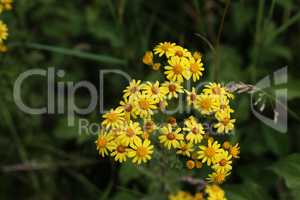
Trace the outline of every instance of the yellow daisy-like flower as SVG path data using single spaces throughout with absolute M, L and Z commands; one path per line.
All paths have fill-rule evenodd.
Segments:
M 209 174 L 208 179 L 207 177 L 208 182 L 219 184 L 221 184 L 225 181 L 226 177 L 230 175 L 230 172 L 224 171 L 225 172 L 221 171 L 217 171 L 215 172 L 211 173 L 213 174 Z
M 186 49 L 182 47 L 177 45 L 178 46 L 175 46 L 168 51 L 167 50 L 166 55 L 169 59 L 169 57 L 175 57 L 173 56 L 182 57 L 190 58 L 192 57 L 190 52 Z
M 214 185 L 207 185 L 205 189 L 205 191 L 208 195 L 207 199 L 210 200 L 227 200 L 225 196 L 225 192 L 217 185 L 213 184 Z
M 158 71 L 160 69 L 161 65 L 160 63 L 155 63 L 152 65 L 152 69 L 156 71 Z
M 4 43 L 2 42 L 7 39 L 8 35 L 8 29 L 6 24 L 1 20 L 0 21 L 0 43 Z
M 10 0 L 0 0 L 0 13 L 4 11 L 5 10 L 11 10 L 12 8 L 12 2 L 14 1 Z
M 205 84 L 205 89 L 203 89 L 203 93 L 209 95 L 214 95 L 225 96 L 229 98 L 229 99 L 233 99 L 234 97 L 234 95 L 228 91 L 228 89 L 224 87 L 219 83 L 210 83 L 206 85 Z
M 126 88 L 123 92 L 124 92 L 124 98 L 125 98 L 129 97 L 134 98 L 140 94 L 141 89 L 142 85 L 141 86 L 141 81 L 139 80 L 135 81 L 137 80 L 133 79 Z
M 175 194 L 169 195 L 169 200 L 193 200 L 193 196 L 189 193 L 184 191 L 179 191 Z
M 110 128 L 110 127 L 114 128 L 118 128 L 119 127 L 123 124 L 124 120 L 124 116 L 123 109 L 117 108 L 116 109 L 112 109 L 108 112 L 103 115 L 104 121 L 103 119 L 102 125 L 106 127 L 106 128 Z
M 196 91 L 194 87 L 192 87 L 192 91 L 185 90 L 185 92 L 187 96 L 187 103 L 189 106 L 194 105 L 195 105 L 196 100 L 197 96 L 197 95 Z
M 98 151 L 100 156 L 104 157 L 104 156 L 109 154 L 109 150 L 110 152 L 112 148 L 112 143 L 111 143 L 114 138 L 112 134 L 106 133 L 103 131 L 102 130 L 98 136 L 97 140 L 95 141 L 96 147 Z
M 124 100 L 120 102 L 120 106 L 118 108 L 122 109 L 124 113 L 124 118 L 125 116 L 126 121 L 128 121 L 132 118 L 130 117 L 136 118 L 135 112 L 134 101 L 133 103 L 132 99 L 124 98 Z
M 218 160 L 218 154 L 221 152 L 220 145 L 217 141 L 213 141 L 212 139 L 208 139 L 208 143 L 207 146 L 202 145 L 198 147 L 201 149 L 198 152 L 198 159 L 202 159 L 203 164 L 204 163 L 206 162 L 209 167 L 211 164 L 215 164 Z
M 240 148 L 238 143 L 236 144 L 235 145 L 230 147 L 229 152 L 232 156 L 234 158 L 239 158 Z
M 126 161 L 127 159 L 128 150 L 129 150 L 127 146 L 120 140 L 119 139 L 115 139 L 112 143 L 111 145 L 112 151 L 111 156 L 114 157 L 115 161 L 117 161 L 121 163 Z
M 193 58 L 196 60 L 201 60 L 202 58 L 202 54 L 200 52 L 196 51 L 193 53 Z
M 195 60 L 197 59 L 192 58 L 189 60 L 190 66 L 189 64 L 189 69 L 192 79 L 194 82 L 200 79 L 200 78 L 203 74 L 202 71 L 204 71 L 203 64 L 201 61 L 201 59 Z
M 138 122 L 129 121 L 125 126 L 123 130 L 123 133 L 119 136 L 118 140 L 119 139 L 127 146 L 132 144 L 137 143 L 141 141 L 141 138 L 138 136 L 143 134 L 143 132 Z
M 154 54 L 158 54 L 159 56 L 160 57 L 164 55 L 168 52 L 176 45 L 175 43 L 167 42 L 162 42 L 164 43 L 159 43 L 154 49 Z
M 185 136 L 186 140 L 192 143 L 196 144 L 201 142 L 204 134 L 205 134 L 202 124 L 197 122 L 196 118 L 192 116 L 189 117 L 189 118 L 185 120 L 184 125 L 185 123 L 185 127 L 182 129 L 187 132 L 187 135 Z
M 205 115 L 210 114 L 218 109 L 218 101 L 216 101 L 216 97 L 215 97 L 211 95 L 201 94 L 197 96 L 195 104 L 196 109 L 198 109 L 201 113 L 201 114 Z
M 174 81 L 182 82 L 184 78 L 188 80 L 189 78 L 190 80 L 190 72 L 188 69 L 189 63 L 188 59 L 183 57 L 173 56 L 168 61 L 169 66 L 165 66 L 165 74 L 167 75 L 167 79 Z
M 150 133 L 154 132 L 157 128 L 157 127 L 154 121 L 147 119 L 145 119 L 143 125 L 143 131 L 149 133 Z
M 181 128 L 177 128 L 177 129 L 173 131 L 172 128 L 171 124 L 167 124 L 169 125 L 162 127 L 160 131 L 161 133 L 161 135 L 159 137 L 160 143 L 164 144 L 163 145 L 169 149 L 174 148 L 178 148 L 180 145 L 179 141 L 184 139 L 184 138 L 183 134 L 179 133 L 181 132 Z
M 167 99 L 178 98 L 178 94 L 181 93 L 185 92 L 184 91 L 183 88 L 178 82 L 174 82 L 170 81 L 171 82 L 165 82 L 161 85 L 167 88 L 168 90 L 167 96 L 169 98 Z
M 231 170 L 232 168 L 231 163 L 232 165 L 232 156 L 228 154 L 228 152 L 224 150 L 222 150 L 221 153 L 219 153 L 217 160 L 217 162 L 211 167 L 216 171 L 227 172 Z
M 224 112 L 217 112 L 215 115 L 215 116 L 218 121 L 219 122 L 214 125 L 214 128 L 216 128 L 218 133 L 227 133 L 234 129 L 234 125 L 235 119 L 230 119 L 230 115 L 229 113 L 225 111 L 226 112 L 222 111 Z
M 138 115 L 143 118 L 146 118 L 152 115 L 153 115 L 153 110 L 157 109 L 157 106 L 155 104 L 157 103 L 155 99 L 150 96 L 143 93 L 138 95 L 136 100 L 135 103 L 136 111 L 136 115 Z
M 147 95 L 152 97 L 155 101 L 159 102 L 159 101 L 164 99 L 165 96 L 168 92 L 168 88 L 161 86 L 160 88 L 159 81 L 154 82 L 156 83 L 147 82 L 147 83 L 143 85 L 142 89 L 145 93 Z
M 143 63 L 147 65 L 152 65 L 153 63 L 153 53 L 150 51 L 148 51 L 144 54 L 143 59 Z
M 184 141 L 180 141 L 179 147 L 176 153 L 180 155 L 181 155 L 185 156 L 190 157 L 192 152 L 193 152 L 193 144 L 191 143 L 187 143 Z
M 141 164 L 142 162 L 145 163 L 152 158 L 151 157 L 151 156 L 153 152 L 153 145 L 151 145 L 150 140 L 144 140 L 143 143 L 140 139 L 138 142 L 134 142 L 136 143 L 129 146 L 134 150 L 129 150 L 128 156 L 133 158 L 132 162 L 134 163 Z

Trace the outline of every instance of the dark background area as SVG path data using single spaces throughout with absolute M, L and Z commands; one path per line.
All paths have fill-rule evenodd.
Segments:
M 221 82 L 240 81 L 254 85 L 261 79 L 284 66 L 288 66 L 288 83 L 279 87 L 288 89 L 288 132 L 284 135 L 265 125 L 254 116 L 250 109 L 250 96 L 246 94 L 237 95 L 234 105 L 237 122 L 234 140 L 240 141 L 241 151 L 240 159 L 234 165 L 233 173 L 224 186 L 228 199 L 239 200 L 300 199 L 300 165 L 299 146 L 300 78 L 300 3 L 295 0 L 274 1 L 260 0 L 221 1 L 213 0 L 163 0 L 146 1 L 138 0 L 71 0 L 64 1 L 46 0 L 19 0 L 14 2 L 14 11 L 1 14 L 0 18 L 8 24 L 10 36 L 8 42 L 9 52 L 0 55 L 0 133 L 0 199 L 142 199 L 165 199 L 168 194 L 156 189 L 156 177 L 146 177 L 141 169 L 137 169 L 131 165 L 119 165 L 109 160 L 99 158 L 94 143 L 96 136 L 85 134 L 78 136 L 78 126 L 67 127 L 67 116 L 62 114 L 29 115 L 19 110 L 13 99 L 13 85 L 20 73 L 33 68 L 46 69 L 50 67 L 64 70 L 66 75 L 62 78 L 56 77 L 56 82 L 79 81 L 86 80 L 94 84 L 100 94 L 99 69 L 119 69 L 127 73 L 133 78 L 145 80 L 155 80 L 160 77 L 148 67 L 142 64 L 143 53 L 162 41 L 172 41 L 182 45 L 191 50 L 198 50 L 202 53 L 205 70 L 204 80 L 216 80 Z M 27 80 L 22 89 L 22 97 L 28 105 L 39 107 L 47 104 L 47 83 L 45 77 L 37 77 Z M 104 108 L 114 107 L 119 101 L 127 81 L 122 77 L 113 74 L 104 80 Z M 79 90 L 76 94 L 76 103 L 82 107 L 86 106 L 90 98 L 86 90 Z M 75 117 L 87 119 L 91 122 L 100 123 L 99 105 L 92 114 Z M 264 101 L 266 106 L 264 113 L 272 117 L 274 99 L 266 97 Z

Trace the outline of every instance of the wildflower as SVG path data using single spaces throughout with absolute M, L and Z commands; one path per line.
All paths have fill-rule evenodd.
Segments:
M 147 119 L 144 120 L 143 130 L 144 132 L 151 133 L 157 129 L 157 127 L 155 123 L 151 120 Z
M 232 168 L 231 163 L 232 165 L 232 159 L 231 161 L 232 156 L 228 154 L 228 152 L 224 150 L 222 150 L 221 153 L 219 153 L 217 161 L 213 166 L 212 168 L 217 171 L 226 172 L 230 171 Z
M 224 87 L 219 83 L 210 83 L 206 85 L 205 84 L 205 89 L 203 90 L 204 94 L 210 95 L 214 95 L 225 96 L 229 98 L 229 99 L 233 99 L 234 97 L 228 90 L 228 89 Z
M 183 140 L 184 135 L 180 134 L 181 128 L 177 128 L 174 132 L 172 129 L 172 127 L 169 123 L 168 125 L 161 128 L 161 135 L 159 137 L 160 143 L 161 143 L 166 147 L 169 149 L 174 148 L 178 148 L 180 145 L 179 141 L 182 140 Z
M 198 147 L 201 149 L 198 152 L 198 159 L 202 159 L 202 162 L 205 163 L 206 161 L 208 166 L 217 162 L 218 154 L 221 151 L 220 146 L 217 141 L 208 140 L 208 142 L 207 146 L 202 145 Z
M 174 56 L 180 57 L 184 57 L 189 58 L 191 57 L 191 53 L 186 49 L 182 47 L 177 45 L 177 46 L 172 47 L 174 48 L 170 48 L 170 50 L 166 52 L 166 56 L 169 58 L 170 57 L 176 57 Z
M 204 200 L 204 196 L 202 192 L 199 192 L 195 193 L 193 200 Z
M 125 119 L 128 121 L 131 119 L 131 115 L 134 118 L 136 118 L 135 111 L 134 103 L 133 103 L 132 99 L 124 98 L 124 100 L 120 102 L 120 106 L 119 108 L 123 110 Z
M 4 43 L 2 42 L 7 39 L 8 35 L 8 29 L 6 24 L 1 20 L 0 21 L 0 43 Z
M 204 71 L 203 64 L 202 62 L 201 64 L 201 59 L 195 60 L 197 59 L 191 58 L 189 62 L 189 70 L 191 74 L 192 79 L 194 82 L 200 79 L 200 78 L 203 74 L 202 71 Z
M 109 152 L 107 151 L 111 151 L 112 148 L 111 143 L 111 141 L 115 138 L 110 134 L 108 132 L 108 134 L 102 131 L 101 132 L 98 136 L 97 140 L 95 141 L 96 147 L 96 148 L 98 151 L 100 156 L 105 157 L 103 156 L 108 155 Z
M 129 121 L 125 126 L 125 127 L 122 134 L 120 135 L 118 139 L 119 139 L 127 146 L 138 142 L 141 141 L 141 138 L 138 136 L 143 134 L 143 133 L 140 126 L 138 122 Z
M 231 146 L 230 142 L 226 141 L 225 141 L 222 146 L 225 150 L 231 149 L 230 148 Z
M 144 94 L 139 94 L 137 97 L 136 103 L 135 108 L 136 106 L 136 114 L 143 118 L 151 116 L 153 114 L 153 110 L 157 108 L 155 104 L 157 104 L 156 103 L 155 99 L 148 95 Z
M 123 124 L 124 120 L 124 114 L 122 109 L 118 108 L 114 109 L 112 109 L 108 112 L 103 115 L 104 120 L 101 124 L 107 128 L 113 127 L 111 128 L 116 128 Z
M 169 196 L 169 200 L 193 200 L 193 196 L 189 193 L 184 191 L 178 191 L 177 193 Z
M 5 10 L 11 10 L 12 8 L 12 0 L 0 0 L 0 13 L 4 11 Z
M 171 124 L 172 127 L 176 127 L 177 125 L 177 121 L 175 117 L 170 117 L 167 119 L 167 123 L 170 124 Z
M 195 167 L 195 162 L 192 160 L 188 160 L 186 163 L 186 167 L 191 170 L 192 169 Z
M 167 95 L 168 99 L 174 98 L 178 98 L 178 94 L 181 93 L 185 92 L 183 91 L 183 87 L 177 82 L 174 82 L 170 81 L 171 82 L 164 82 L 162 85 L 167 88 L 168 88 L 168 92 Z
M 144 54 L 143 59 L 143 63 L 147 65 L 152 65 L 153 63 L 153 53 L 150 51 L 148 51 Z
M 230 114 L 228 112 L 224 112 L 224 111 L 222 112 L 217 112 L 215 115 L 215 116 L 218 121 L 219 122 L 214 125 L 214 128 L 217 128 L 217 132 L 220 133 L 227 133 L 232 130 L 234 129 L 234 125 L 235 119 L 230 119 Z
M 193 144 L 191 143 L 187 143 L 183 141 L 180 141 L 180 143 L 178 149 L 176 153 L 184 156 L 190 157 L 192 152 L 193 152 Z
M 161 100 L 163 100 L 165 96 L 168 92 L 168 89 L 166 87 L 162 86 L 160 87 L 159 83 L 157 80 L 156 82 L 152 84 L 151 82 L 147 82 L 147 83 L 143 85 L 142 89 L 145 93 L 145 94 L 149 96 L 158 102 Z
M 124 91 L 123 90 L 124 94 L 123 97 L 125 98 L 130 97 L 134 98 L 140 93 L 141 87 L 142 87 L 141 82 L 140 80 L 136 81 L 134 78 L 129 84 L 129 87 L 128 85 Z
M 203 165 L 202 162 L 198 161 L 195 161 L 195 167 L 198 169 L 202 168 Z
M 225 180 L 228 175 L 230 175 L 230 172 L 224 171 L 216 171 L 218 172 L 214 172 L 208 176 L 207 180 L 210 182 L 218 184 L 222 184 Z
M 187 132 L 186 139 L 188 141 L 195 144 L 200 143 L 203 137 L 204 136 L 201 136 L 205 134 L 203 128 L 202 124 L 197 122 L 196 118 L 192 116 L 185 120 L 184 125 L 185 123 L 185 128 L 182 129 Z
M 158 54 L 159 56 L 160 57 L 164 55 L 170 51 L 176 44 L 175 43 L 167 42 L 162 42 L 164 43 L 159 43 L 154 49 L 154 54 Z
M 218 185 L 214 184 L 212 185 L 207 185 L 205 189 L 205 191 L 208 195 L 208 200 L 226 200 L 225 193 Z
M 139 141 L 136 141 L 135 144 L 130 145 L 130 147 L 134 150 L 129 150 L 128 156 L 133 158 L 132 162 L 134 163 L 141 164 L 142 162 L 145 163 L 152 158 L 151 157 L 151 156 L 153 152 L 153 145 L 151 145 L 150 140 L 144 140 L 143 143 L 140 139 Z
M 235 146 L 230 147 L 229 152 L 232 156 L 234 158 L 239 158 L 240 148 L 238 143 L 234 145 Z
M 200 52 L 196 51 L 193 53 L 193 58 L 196 60 L 201 60 L 202 58 L 202 56 Z
M 196 99 L 195 106 L 201 113 L 201 114 L 205 115 L 210 114 L 215 111 L 218 107 L 218 102 L 217 102 L 215 97 L 211 95 L 199 94 Z
M 152 69 L 156 71 L 158 71 L 160 69 L 161 65 L 160 63 L 155 63 L 152 65 Z
M 114 157 L 115 161 L 119 161 L 120 163 L 125 162 L 127 158 L 128 148 L 121 140 L 117 139 L 112 142 L 112 153 L 110 155 Z
M 175 57 L 171 57 L 168 61 L 168 65 L 166 66 L 165 67 L 165 74 L 167 75 L 167 79 L 174 81 L 182 82 L 184 78 L 188 80 L 189 78 L 190 80 L 190 73 L 188 69 L 189 63 L 188 59 L 184 58 L 181 58 L 177 56 L 173 56 Z
M 186 100 L 187 98 L 187 102 L 189 106 L 194 105 L 196 101 L 197 95 L 196 91 L 194 87 L 192 87 L 192 91 L 185 90 L 187 96 Z

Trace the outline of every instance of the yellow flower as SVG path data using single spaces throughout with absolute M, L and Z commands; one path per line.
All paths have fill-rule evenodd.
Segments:
M 126 88 L 123 92 L 124 92 L 124 96 L 123 94 L 124 98 L 125 98 L 129 97 L 134 98 L 138 95 L 140 94 L 141 86 L 142 88 L 141 82 L 140 80 L 136 81 L 137 80 L 133 79 Z
M 204 163 L 207 162 L 208 167 L 209 166 L 216 163 L 218 158 L 218 154 L 219 154 L 221 150 L 220 148 L 220 144 L 216 141 L 214 141 L 210 139 L 208 141 L 208 145 L 206 146 L 203 145 L 199 146 L 200 150 L 198 152 L 198 159 L 202 159 L 203 164 Z
M 194 197 L 193 200 L 204 200 L 204 196 L 203 193 L 199 192 L 197 192 Z
M 121 134 L 120 135 L 118 139 L 119 139 L 127 146 L 138 142 L 141 141 L 141 138 L 138 136 L 143 134 L 143 131 L 142 131 L 140 126 L 138 122 L 129 121 L 125 126 L 123 130 L 123 133 Z
M 139 94 L 137 97 L 135 104 L 136 110 L 136 114 L 143 118 L 146 118 L 152 115 L 153 115 L 153 110 L 157 109 L 156 104 L 155 106 L 156 102 L 155 99 L 148 95 L 144 94 Z
M 159 43 L 154 49 L 154 54 L 158 54 L 159 56 L 160 57 L 167 53 L 168 52 L 176 45 L 175 43 L 167 42 L 162 42 L 164 43 Z
M 156 82 L 152 84 L 151 82 L 147 82 L 147 83 L 143 85 L 142 89 L 145 93 L 147 95 L 152 97 L 155 101 L 159 102 L 159 101 L 164 99 L 165 96 L 168 92 L 168 88 L 167 88 L 163 86 L 160 87 L 159 82 L 160 81 L 156 81 Z
M 6 24 L 1 20 L 0 21 L 0 43 L 4 43 L 2 42 L 7 39 L 8 35 L 8 29 Z
M 211 95 L 201 94 L 199 95 L 198 95 L 196 99 L 195 106 L 203 115 L 210 114 L 213 112 L 215 112 L 219 106 L 218 107 L 218 102 L 217 102 L 215 97 Z
M 151 145 L 150 140 L 144 140 L 144 142 L 143 143 L 140 139 L 139 141 L 135 142 L 136 143 L 129 146 L 134 150 L 129 150 L 128 156 L 133 158 L 132 162 L 134 163 L 141 164 L 142 162 L 145 163 L 152 158 L 151 157 L 151 156 L 153 152 L 153 145 Z
M 204 71 L 203 64 L 201 61 L 201 59 L 196 60 L 193 58 L 191 58 L 189 62 L 190 63 L 189 66 L 189 70 L 191 74 L 192 78 L 194 82 L 200 79 L 200 78 L 203 74 L 202 71 Z
M 220 83 L 210 83 L 206 85 L 205 84 L 205 89 L 203 89 L 204 94 L 211 95 L 225 96 L 229 98 L 229 99 L 233 99 L 234 98 L 233 94 L 230 93 L 227 88 L 223 87 Z
M 222 146 L 225 150 L 227 150 L 231 148 L 231 145 L 229 141 L 225 141 Z
M 193 58 L 196 60 L 201 60 L 202 58 L 202 56 L 200 52 L 196 51 L 193 53 Z
M 174 81 L 182 82 L 184 78 L 188 80 L 189 78 L 190 80 L 190 71 L 188 70 L 189 62 L 187 58 L 175 56 L 169 59 L 168 62 L 169 65 L 165 66 L 165 74 L 167 75 L 167 79 Z
M 149 119 L 145 119 L 143 125 L 143 131 L 149 133 L 150 133 L 154 132 L 157 128 L 156 124 L 154 123 L 155 122 Z
M 188 160 L 186 163 L 186 167 L 191 170 L 194 168 L 195 168 L 195 162 L 192 160 Z
M 196 144 L 201 142 L 204 134 L 205 134 L 203 128 L 202 124 L 197 122 L 196 118 L 192 116 L 189 117 L 189 118 L 185 120 L 184 125 L 185 123 L 185 128 L 182 129 L 187 132 L 187 135 L 185 136 L 186 140 L 192 143 Z
M 186 49 L 182 47 L 177 45 L 177 46 L 172 47 L 174 48 L 170 48 L 170 50 L 166 52 L 166 56 L 169 58 L 170 57 L 175 57 L 173 56 L 182 57 L 190 58 L 192 57 L 190 52 Z
M 178 82 L 174 82 L 170 81 L 171 82 L 165 82 L 161 85 L 167 88 L 168 90 L 168 91 L 167 95 L 168 99 L 174 98 L 178 98 L 178 93 L 182 93 L 184 92 L 183 88 Z
M 229 152 L 232 156 L 234 158 L 239 158 L 240 148 L 238 143 L 234 145 L 235 146 L 230 147 Z
M 152 65 L 152 69 L 156 71 L 158 71 L 160 69 L 161 65 L 160 63 L 155 63 Z
M 180 141 L 180 142 L 177 152 L 176 152 L 177 154 L 185 156 L 190 157 L 192 152 L 193 152 L 193 144 L 191 143 L 187 143 L 183 141 Z
M 180 145 L 179 141 L 184 139 L 184 137 L 181 133 L 180 135 L 181 128 L 177 128 L 177 129 L 173 131 L 172 128 L 171 124 L 167 124 L 169 125 L 162 127 L 160 131 L 161 131 L 161 135 L 159 137 L 160 143 L 161 143 L 166 147 L 169 149 L 174 148 L 178 148 Z
M 234 125 L 235 119 L 230 119 L 230 114 L 227 112 L 222 111 L 220 112 L 216 112 L 215 116 L 218 121 L 219 122 L 214 125 L 214 128 L 217 128 L 217 132 L 220 133 L 227 133 L 234 129 Z
M 179 191 L 175 194 L 169 195 L 169 198 L 167 199 L 172 200 L 193 200 L 193 196 L 189 193 L 184 191 Z
M 115 161 L 119 161 L 121 163 L 126 161 L 127 159 L 128 147 L 122 142 L 120 141 L 122 140 L 116 139 L 112 142 L 112 153 L 110 155 L 114 157 Z
M 225 196 L 225 192 L 217 185 L 213 184 L 214 185 L 207 185 L 205 189 L 205 191 L 208 195 L 208 200 L 227 200 Z
M 225 180 L 228 175 L 230 175 L 230 172 L 224 171 L 218 171 L 214 172 L 208 176 L 207 180 L 210 182 L 218 184 L 222 184 Z
M 187 97 L 187 102 L 189 106 L 194 105 L 195 105 L 196 100 L 197 96 L 197 95 L 196 91 L 194 87 L 192 87 L 192 91 L 185 90 Z
M 118 108 L 114 109 L 112 109 L 108 112 L 103 115 L 104 121 L 103 119 L 102 125 L 106 127 L 106 128 L 110 128 L 110 127 L 114 128 L 118 128 L 119 127 L 123 124 L 124 120 L 124 114 L 122 109 Z
M 222 150 L 218 155 L 217 161 L 212 167 L 215 171 L 226 172 L 230 171 L 232 168 L 231 163 L 232 165 L 232 159 L 231 161 L 232 156 L 228 154 L 228 152 L 224 150 Z
M 102 130 L 98 136 L 97 140 L 95 141 L 96 147 L 96 148 L 98 151 L 100 156 L 105 157 L 103 156 L 108 155 L 109 152 L 107 151 L 111 151 L 112 147 L 112 143 L 111 142 L 114 138 L 112 134 L 106 133 L 103 131 Z
M 131 119 L 131 115 L 134 118 L 136 118 L 135 111 L 134 103 L 132 99 L 124 98 L 124 100 L 122 101 L 120 101 L 120 106 L 118 108 L 122 109 L 124 113 L 124 118 L 125 116 L 126 121 L 129 121 Z
M 152 65 L 153 63 L 153 53 L 150 51 L 148 51 L 144 54 L 143 59 L 143 63 L 147 65 Z

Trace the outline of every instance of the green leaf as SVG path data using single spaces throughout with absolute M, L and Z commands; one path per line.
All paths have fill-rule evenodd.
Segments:
M 284 178 L 286 185 L 292 192 L 295 198 L 299 197 L 300 195 L 300 154 L 292 154 L 282 159 L 278 162 L 269 168 L 280 177 Z

